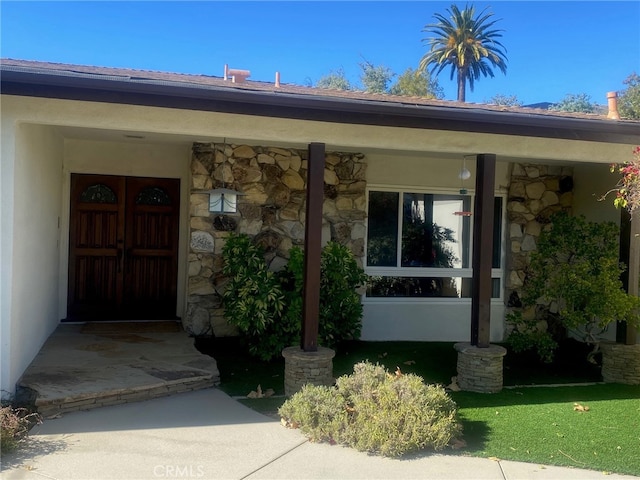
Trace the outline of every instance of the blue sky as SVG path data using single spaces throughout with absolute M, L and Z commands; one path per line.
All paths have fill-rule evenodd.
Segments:
M 190 2 L 148 1 L 46 2 L 2 0 L 0 4 L 1 26 L 0 54 L 4 58 L 10 58 L 222 76 L 225 62 L 232 68 L 251 70 L 251 80 L 272 81 L 278 70 L 284 83 L 308 84 L 333 71 L 343 69 L 351 83 L 359 83 L 360 63 L 366 61 L 387 67 L 399 75 L 409 67 L 415 68 L 426 51 L 424 25 L 434 22 L 433 13 L 443 13 L 453 2 L 423 1 L 325 1 L 321 2 L 305 1 L 200 1 Z M 489 6 L 503 33 L 502 42 L 507 49 L 508 67 L 506 76 L 496 69 L 495 78 L 483 78 L 476 83 L 474 92 L 467 92 L 467 102 L 483 102 L 497 94 L 514 95 L 525 104 L 546 101 L 559 101 L 568 94 L 588 94 L 593 102 L 606 104 L 606 92 L 625 89 L 622 81 L 634 72 L 640 74 L 640 0 L 628 1 L 511 1 L 473 2 L 478 12 Z M 456 88 L 446 69 L 438 78 L 447 99 L 456 99 Z

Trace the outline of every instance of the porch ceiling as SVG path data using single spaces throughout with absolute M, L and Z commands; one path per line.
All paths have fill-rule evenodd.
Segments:
M 246 138 L 227 138 L 213 135 L 212 136 L 160 133 L 147 131 L 117 130 L 71 126 L 55 126 L 55 130 L 65 139 L 70 139 L 103 142 L 142 144 L 166 144 L 190 146 L 194 143 L 220 143 L 225 141 L 231 144 L 244 144 L 254 146 L 265 146 L 265 141 Z M 421 153 L 408 150 L 400 150 L 389 148 L 371 148 L 363 149 L 345 145 L 327 145 L 327 151 L 335 151 L 365 153 L 374 153 L 384 155 L 392 155 L 399 160 L 405 157 L 414 157 Z M 424 158 L 432 160 L 451 161 L 460 161 L 462 153 L 440 152 L 423 152 Z M 269 146 L 288 148 L 307 149 L 308 144 L 299 142 L 286 142 L 276 138 Z M 532 161 L 525 158 L 498 154 L 497 159 L 498 163 L 523 162 Z M 546 161 L 536 160 L 536 163 L 552 165 L 564 164 L 568 162 L 550 159 Z M 474 155 L 479 152 L 469 152 L 468 155 Z M 574 165 L 581 164 L 576 162 L 570 162 Z M 582 162 L 585 166 L 589 162 Z

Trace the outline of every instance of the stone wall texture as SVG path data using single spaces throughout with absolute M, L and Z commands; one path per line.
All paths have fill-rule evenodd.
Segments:
M 559 211 L 571 212 L 573 197 L 573 169 L 569 167 L 526 164 L 513 164 L 507 202 L 507 265 L 505 283 L 505 300 L 510 308 L 522 309 L 521 299 L 522 290 L 530 261 L 531 253 L 536 250 L 539 235 L 549 224 L 551 215 Z M 529 319 L 536 318 L 536 309 L 548 309 L 553 312 L 556 305 L 540 305 L 523 309 L 523 317 Z M 546 325 L 541 322 L 540 329 L 546 329 Z
M 640 385 L 640 344 L 628 345 L 618 344 L 603 342 L 601 345 L 603 364 L 602 365 L 602 372 L 603 380 L 607 383 L 619 383 L 633 385 Z
M 454 348 L 458 351 L 457 366 L 457 383 L 461 390 L 482 393 L 496 393 L 501 391 L 503 386 L 503 358 L 506 353 L 506 348 L 496 345 L 491 345 L 486 348 L 481 348 L 473 346 L 469 343 L 455 343 Z
M 335 352 L 329 348 L 320 347 L 314 352 L 305 352 L 299 347 L 288 347 L 283 350 L 282 354 L 285 359 L 285 377 L 284 382 L 285 392 L 285 396 L 291 396 L 300 390 L 304 385 L 308 384 L 320 386 L 331 386 L 334 384 L 333 369 L 333 359 Z
M 270 269 L 279 270 L 287 264 L 290 247 L 304 243 L 308 151 L 304 150 L 257 146 L 209 143 L 195 143 L 192 150 L 190 210 L 190 245 L 188 263 L 188 296 L 186 314 L 182 324 L 186 331 L 195 336 L 205 335 L 226 336 L 238 333 L 224 319 L 221 298 L 224 288 L 222 248 L 230 232 L 247 234 L 264 247 Z M 353 153 L 327 152 L 325 159 L 322 243 L 332 240 L 347 245 L 361 263 L 364 252 L 366 197 L 366 163 L 363 154 Z M 238 215 L 222 215 L 208 212 L 209 198 L 208 190 L 222 187 L 236 190 L 245 194 L 238 198 Z

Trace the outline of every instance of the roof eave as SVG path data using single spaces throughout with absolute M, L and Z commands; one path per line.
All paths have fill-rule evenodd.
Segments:
M 466 107 L 462 108 L 352 99 L 325 96 L 297 94 L 182 83 L 143 80 L 95 75 L 62 74 L 1 66 L 1 94 L 148 106 L 327 122 L 511 135 L 628 144 L 640 144 L 640 125 L 635 122 L 608 120 L 571 118 L 556 116 L 493 111 Z

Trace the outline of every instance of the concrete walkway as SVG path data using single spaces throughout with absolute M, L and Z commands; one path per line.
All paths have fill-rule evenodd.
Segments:
M 392 459 L 367 455 L 345 447 L 308 443 L 299 431 L 286 429 L 279 422 L 247 408 L 214 387 L 146 401 L 64 414 L 61 418 L 47 420 L 33 429 L 25 448 L 2 458 L 2 480 L 22 480 L 159 479 L 427 479 L 522 480 L 570 479 L 583 480 L 636 478 L 599 472 L 445 454 L 424 454 L 408 459 Z

